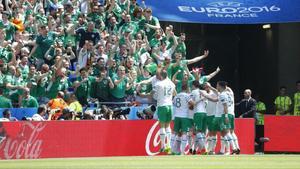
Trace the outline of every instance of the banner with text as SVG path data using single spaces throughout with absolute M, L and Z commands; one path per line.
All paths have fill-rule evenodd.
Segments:
M 184 22 L 199 23 L 233 24 L 245 24 L 268 23 L 300 22 L 300 1 L 296 0 L 152 0 L 150 1 L 145 1 L 146 5 L 152 8 L 154 16 L 157 16 L 159 20 L 164 21 Z
M 89 157 L 112 156 L 131 156 L 158 155 L 160 146 L 159 131 L 159 127 L 158 122 L 151 120 L 130 120 L 126 121 L 61 121 L 39 122 L 0 122 L 0 159 L 25 159 L 48 158 L 77 157 Z M 254 122 L 250 119 L 240 119 L 236 121 L 236 132 L 240 142 L 241 149 L 243 154 L 254 154 Z

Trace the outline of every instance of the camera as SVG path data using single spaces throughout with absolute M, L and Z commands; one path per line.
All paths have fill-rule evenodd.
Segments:
M 142 111 L 141 112 L 137 112 L 137 117 L 144 120 L 153 119 L 153 116 L 156 110 L 156 106 L 152 105 L 149 106 Z
M 127 118 L 126 114 L 127 116 L 130 112 L 130 108 L 115 108 L 113 111 L 113 113 L 112 118 L 115 119 L 127 119 Z

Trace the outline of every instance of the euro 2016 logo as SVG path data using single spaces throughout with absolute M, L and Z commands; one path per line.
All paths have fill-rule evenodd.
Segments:
M 221 1 L 223 2 L 216 2 L 210 3 L 207 5 L 214 7 L 240 7 L 242 4 L 243 3 L 235 2 Z
M 273 12 L 277 12 L 281 10 L 280 8 L 274 5 L 256 6 L 257 5 L 253 6 L 251 4 L 247 4 L 238 2 L 226 1 L 219 1 L 215 2 L 211 2 L 207 4 L 196 6 L 189 6 L 181 5 L 183 6 L 178 6 L 179 11 L 183 12 L 205 14 L 207 17 L 212 18 L 240 18 L 259 17 L 260 13 L 267 14 Z

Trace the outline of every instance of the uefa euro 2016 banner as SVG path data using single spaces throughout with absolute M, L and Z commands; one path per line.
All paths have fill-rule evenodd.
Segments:
M 146 5 L 152 8 L 154 15 L 158 17 L 162 21 L 186 22 L 197 23 L 206 23 L 229 24 L 245 24 L 268 23 L 300 22 L 300 0 L 148 0 L 145 1 Z

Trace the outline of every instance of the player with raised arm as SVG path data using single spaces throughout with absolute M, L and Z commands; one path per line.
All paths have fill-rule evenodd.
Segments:
M 191 122 L 189 118 L 188 119 L 189 113 L 189 105 L 191 102 L 190 95 L 188 92 L 188 88 L 187 84 L 183 84 L 182 87 L 182 91 L 175 96 L 173 100 L 174 112 L 174 132 L 178 137 L 179 133 L 181 135 L 180 154 L 184 155 L 185 153 L 185 148 L 188 142 L 188 137 L 187 135 L 190 130 L 191 126 L 190 122 Z M 172 150 L 176 152 L 176 146 L 175 148 L 172 144 Z
M 154 95 L 153 96 L 156 101 L 157 99 L 157 108 L 158 120 L 160 124 L 160 133 L 161 147 L 160 151 L 169 153 L 171 149 L 170 142 L 171 136 L 171 132 L 170 123 L 172 119 L 172 99 L 176 94 L 175 86 L 173 82 L 169 79 L 167 75 L 167 71 L 164 69 L 162 69 L 157 77 L 159 80 L 155 85 L 153 88 Z

